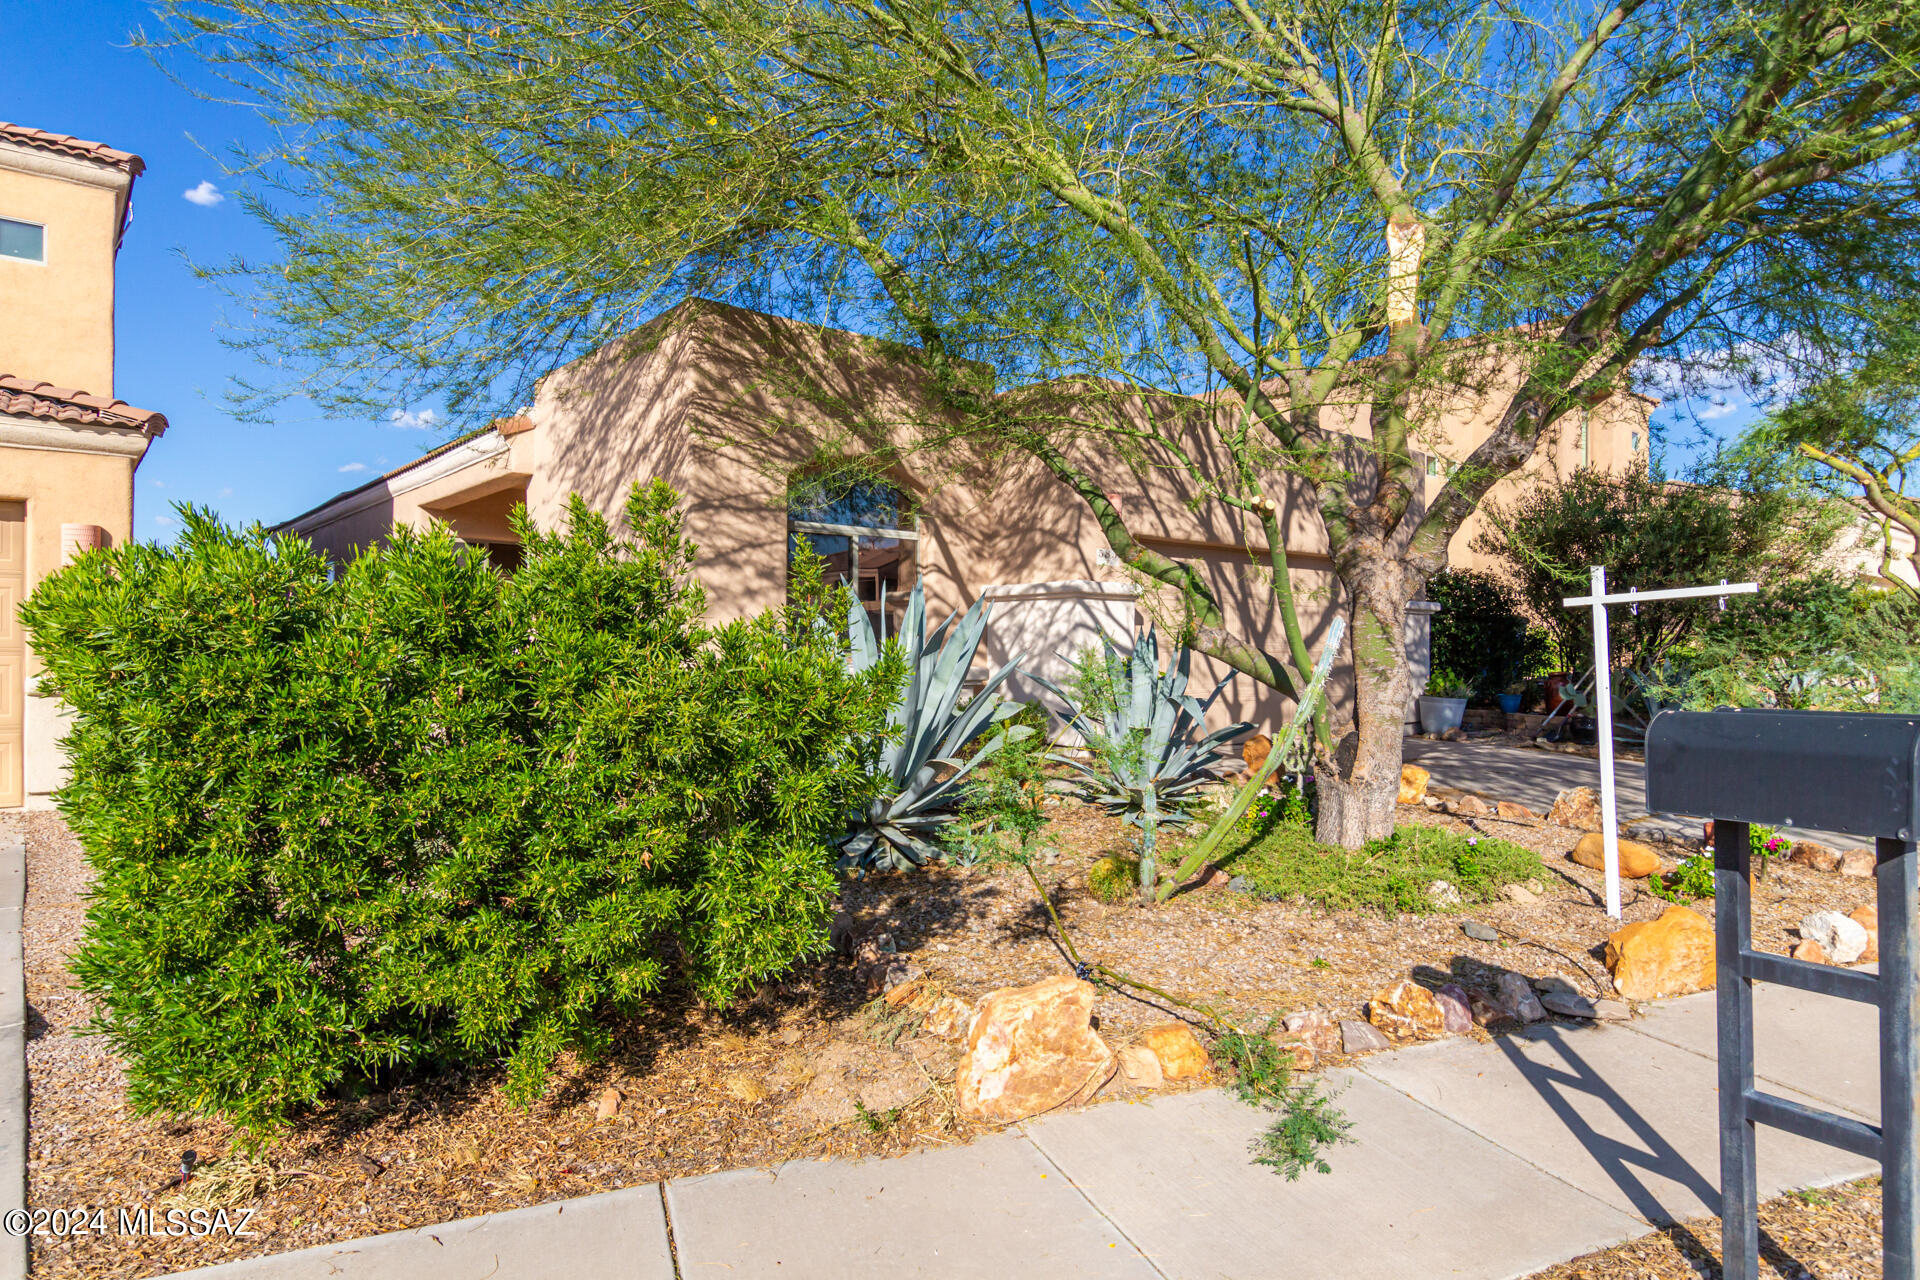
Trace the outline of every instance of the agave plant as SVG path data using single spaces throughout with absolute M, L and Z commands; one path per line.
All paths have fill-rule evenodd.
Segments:
M 1191 820 L 1191 806 L 1201 786 L 1217 780 L 1230 753 L 1228 744 L 1254 726 L 1240 721 L 1208 733 L 1204 725 L 1207 712 L 1227 684 L 1223 679 L 1203 701 L 1188 694 L 1192 650 L 1178 647 L 1165 672 L 1160 671 L 1157 635 L 1151 629 L 1124 656 L 1103 638 L 1110 689 L 1094 700 L 1105 706 L 1078 707 L 1056 686 L 1054 692 L 1068 701 L 1070 721 L 1087 741 L 1091 759 L 1056 754 L 1052 758 L 1078 775 L 1064 782 L 1065 789 L 1141 828 L 1141 885 L 1143 893 L 1151 892 L 1158 874 L 1154 856 L 1155 831 L 1160 824 L 1181 825 Z
M 962 752 L 996 724 L 1018 713 L 1021 704 L 1004 701 L 998 690 L 1018 668 L 1023 652 L 990 675 L 982 688 L 967 698 L 963 685 L 983 638 L 991 607 L 981 599 L 962 616 L 951 616 L 928 635 L 922 587 L 915 582 L 896 638 L 903 647 L 908 678 L 890 714 L 890 727 L 897 731 L 879 753 L 874 766 L 892 782 L 890 790 L 851 820 L 841 846 L 841 869 L 906 869 L 941 856 L 931 837 L 954 818 L 969 775 L 1005 743 L 1022 739 L 1034 731 L 1024 726 L 1009 727 L 962 760 Z M 856 599 L 849 610 L 849 663 L 857 671 L 879 662 L 886 637 L 876 633 L 866 609 Z

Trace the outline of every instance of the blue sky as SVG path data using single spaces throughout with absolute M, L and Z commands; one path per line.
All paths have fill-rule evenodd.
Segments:
M 0 119 L 104 142 L 142 155 L 148 167 L 135 186 L 135 216 L 118 261 L 116 393 L 123 401 L 167 414 L 171 426 L 139 468 L 136 486 L 136 535 L 166 541 L 174 524 L 169 508 L 177 500 L 210 507 L 231 523 L 277 522 L 432 448 L 448 435 L 428 406 L 393 406 L 406 422 L 329 420 L 311 406 L 285 405 L 271 424 L 237 422 L 222 403 L 231 378 L 264 376 L 250 357 L 222 346 L 223 318 L 234 304 L 218 287 L 195 280 L 187 260 L 219 261 L 233 254 L 270 255 L 274 245 L 230 197 L 221 163 L 235 142 L 260 136 L 258 121 L 245 107 L 203 100 L 156 69 L 146 54 L 127 48 L 129 31 L 154 24 L 146 5 L 135 0 L 7 0 L 8 76 L 0 86 Z M 1707 399 L 1667 406 L 1656 417 L 1656 431 L 1677 444 L 1696 435 L 1699 424 L 1724 436 L 1751 419 L 1752 410 L 1736 394 L 1723 404 Z
M 134 186 L 134 217 L 117 264 L 116 395 L 132 405 L 165 412 L 171 425 L 137 469 L 136 536 L 165 541 L 172 526 L 171 505 L 178 500 L 211 507 L 233 523 L 276 522 L 426 451 L 446 437 L 433 423 L 408 428 L 385 421 L 331 421 L 311 406 L 286 406 L 272 424 L 238 422 L 223 406 L 224 390 L 234 375 L 262 377 L 251 358 L 223 347 L 219 336 L 233 303 L 218 287 L 195 280 L 186 258 L 217 262 L 234 253 L 270 254 L 273 243 L 226 193 L 222 161 L 234 142 L 258 135 L 258 123 L 248 109 L 201 100 L 157 70 L 146 54 L 125 47 L 132 28 L 155 26 L 146 5 L 128 0 L 5 0 L 10 57 L 0 89 L 0 119 L 98 141 L 140 154 L 148 166 Z M 418 415 L 432 412 L 422 406 L 395 406 Z

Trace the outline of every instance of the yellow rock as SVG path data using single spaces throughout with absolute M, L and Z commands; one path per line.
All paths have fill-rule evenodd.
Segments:
M 1373 1025 L 1398 1038 L 1445 1035 L 1445 1012 L 1430 991 L 1413 981 L 1403 979 L 1387 990 L 1374 996 L 1368 1006 L 1368 1018 Z
M 1867 905 L 1857 908 L 1848 915 L 1865 929 L 1868 937 L 1866 949 L 1858 958 L 1857 963 L 1870 963 L 1878 960 L 1877 937 L 1877 905 Z
M 1656 920 L 1626 925 L 1608 938 L 1603 957 L 1620 995 L 1629 1000 L 1646 1000 L 1710 989 L 1716 984 L 1714 929 L 1706 919 L 1687 908 L 1673 904 Z
M 1164 1077 L 1170 1080 L 1204 1077 L 1210 1073 L 1210 1059 L 1205 1049 L 1185 1023 L 1171 1022 L 1150 1028 L 1139 1037 L 1139 1043 L 1151 1052 L 1159 1063 Z
M 1621 839 L 1617 841 L 1620 873 L 1625 878 L 1642 879 L 1660 870 L 1661 863 L 1657 854 L 1649 846 L 1633 841 Z M 1570 855 L 1571 859 L 1580 865 L 1604 871 L 1604 838 L 1600 832 L 1592 832 L 1582 837 Z
M 1403 764 L 1402 769 L 1397 802 L 1402 805 L 1419 804 L 1424 800 L 1430 776 L 1429 771 L 1419 766 L 1411 764 Z

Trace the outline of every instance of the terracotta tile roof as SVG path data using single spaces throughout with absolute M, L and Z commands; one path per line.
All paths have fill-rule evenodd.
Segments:
M 31 127 L 0 121 L 0 142 L 15 143 L 119 168 L 136 178 L 145 170 L 144 161 L 137 155 L 112 148 L 102 143 L 49 132 Z
M 153 438 L 163 434 L 168 424 L 163 413 L 135 408 L 120 401 L 0 373 L 0 413 L 52 421 L 134 428 Z

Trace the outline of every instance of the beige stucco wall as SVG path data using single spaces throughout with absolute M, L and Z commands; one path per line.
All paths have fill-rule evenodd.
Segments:
M 131 537 L 133 516 L 133 473 L 149 441 L 136 430 L 87 427 L 0 415 L 0 501 L 24 501 L 26 512 L 29 591 L 62 564 L 61 525 L 86 523 L 104 529 L 111 545 L 121 545 Z M 27 636 L 24 769 L 28 805 L 42 804 L 65 778 L 65 757 L 59 746 L 69 717 L 55 700 L 37 695 L 36 682 L 42 667 Z
M 1084 502 L 1024 453 L 985 457 L 963 449 L 914 447 L 939 428 L 922 374 L 884 342 L 709 303 L 690 303 L 543 380 L 528 415 L 535 428 L 490 446 L 504 450 L 498 474 L 526 477 L 526 500 L 536 526 L 554 528 L 571 493 L 616 520 L 634 480 L 664 479 L 683 497 L 686 532 L 700 547 L 697 569 L 716 619 L 752 614 L 784 600 L 787 563 L 787 497 L 789 478 L 826 457 L 886 453 L 899 458 L 888 476 L 919 508 L 919 572 L 935 619 L 1001 587 L 1054 583 L 1058 588 L 1014 606 L 988 644 L 989 661 L 1034 646 L 1034 618 L 1050 613 L 1069 620 L 1058 643 L 1066 648 L 1116 626 L 1117 594 L 1136 585 L 1109 562 L 1104 535 Z M 1090 455 L 1081 458 L 1145 544 L 1203 567 L 1233 630 L 1280 654 L 1286 647 L 1267 583 L 1268 550 L 1257 526 L 1218 502 L 1199 503 L 1181 471 L 1149 456 L 1135 469 Z M 475 464 L 406 494 L 387 494 L 396 485 L 420 483 L 410 471 L 294 523 L 339 556 L 390 529 L 462 509 L 471 515 L 488 473 Z M 1309 644 L 1317 650 L 1339 603 L 1323 527 L 1302 485 L 1275 475 L 1269 495 L 1279 504 L 1294 589 Z M 1218 429 L 1209 419 L 1231 407 L 1100 392 L 1098 412 L 1158 418 L 1194 453 L 1217 450 Z M 1429 397 L 1422 422 L 1434 445 L 1462 458 L 1491 430 L 1483 397 Z M 1267 728 L 1285 721 L 1286 700 L 1242 677 L 1221 697 L 1215 720 L 1245 719 Z M 1072 405 L 1074 388 L 1053 387 L 1020 392 L 1019 411 L 1092 412 Z M 1136 624 L 1155 617 L 1175 623 L 1163 593 L 1148 592 L 1128 611 Z M 1207 692 L 1225 670 L 1205 658 L 1195 668 L 1196 691 Z M 1039 656 L 1042 673 L 1058 676 L 1069 654 Z M 1331 695 L 1347 697 L 1351 675 L 1336 668 Z M 1360 473 L 1371 465 L 1357 446 L 1347 464 Z M 1410 622 L 1410 637 L 1424 635 L 1424 618 Z M 1224 457 L 1206 461 L 1224 475 Z
M 0 216 L 35 223 L 45 227 L 45 264 L 0 258 L 0 372 L 102 396 L 114 395 L 114 266 L 120 214 L 132 180 L 122 170 L 0 142 Z

